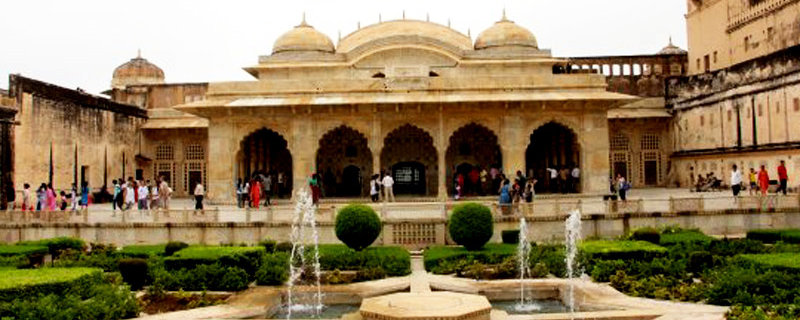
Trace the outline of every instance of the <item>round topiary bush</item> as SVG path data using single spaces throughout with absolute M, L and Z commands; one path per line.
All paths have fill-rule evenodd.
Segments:
M 463 246 L 468 250 L 479 250 L 490 240 L 493 234 L 493 218 L 490 209 L 484 205 L 475 203 L 465 203 L 454 206 L 448 225 L 448 230 L 453 241 Z
M 337 238 L 349 247 L 357 251 L 363 250 L 373 243 L 380 234 L 382 228 L 382 224 L 379 217 L 371 207 L 365 205 L 351 204 L 343 208 L 338 212 L 335 223 L 335 230 Z

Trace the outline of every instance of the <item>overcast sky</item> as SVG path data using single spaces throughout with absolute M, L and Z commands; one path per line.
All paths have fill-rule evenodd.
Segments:
M 627 55 L 655 53 L 666 45 L 670 35 L 676 45 L 686 49 L 685 19 L 686 3 L 682 0 L 491 0 L 476 1 L 414 0 L 390 1 L 277 0 L 227 1 L 183 0 L 73 0 L 16 0 L 3 3 L 0 24 L 0 88 L 8 88 L 8 73 L 16 73 L 70 88 L 80 87 L 95 94 L 108 89 L 114 68 L 136 56 L 137 49 L 141 49 L 143 57 L 165 70 L 166 82 L 189 82 L 253 80 L 242 68 L 256 64 L 258 56 L 270 53 L 273 43 L 279 36 L 299 23 L 305 11 L 308 23 L 337 42 L 339 32 L 344 36 L 356 30 L 358 22 L 362 26 L 377 23 L 379 13 L 384 21 L 400 19 L 404 11 L 407 19 L 425 20 L 428 14 L 431 21 L 446 25 L 450 21 L 452 28 L 466 34 L 469 29 L 473 38 L 500 18 L 504 7 L 509 18 L 536 34 L 540 48 L 550 48 L 555 56 Z

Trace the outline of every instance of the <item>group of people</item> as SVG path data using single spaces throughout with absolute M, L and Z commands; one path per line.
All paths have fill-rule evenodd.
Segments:
M 384 201 L 390 202 L 394 202 L 395 200 L 393 187 L 395 183 L 394 178 L 388 173 L 382 173 L 373 175 L 370 180 L 370 197 L 373 202 L 377 202 L 381 200 L 381 194 Z
M 557 166 L 553 168 L 547 168 L 546 170 L 548 174 L 549 182 L 549 189 L 551 193 L 577 193 L 579 190 L 579 184 L 581 172 L 579 168 L 575 164 L 567 166 Z
M 750 195 L 754 195 L 758 191 L 760 191 L 762 196 L 766 196 L 770 185 L 770 177 L 765 165 L 760 165 L 760 171 L 756 172 L 754 168 L 751 168 L 748 174 L 749 190 Z M 737 197 L 746 186 L 743 175 L 735 163 L 732 167 L 730 183 L 733 195 Z M 775 192 L 786 195 L 788 191 L 788 175 L 784 160 L 781 160 L 777 168 L 778 180 L 778 186 Z
M 20 201 L 18 205 L 15 193 L 12 189 L 8 194 L 8 205 L 10 209 L 15 209 L 18 207 L 24 211 L 68 211 L 66 210 L 76 211 L 79 209 L 86 209 L 91 202 L 91 195 L 88 187 L 88 183 L 82 182 L 80 192 L 74 183 L 69 191 L 62 190 L 58 193 L 51 184 L 42 183 L 35 193 L 31 191 L 31 187 L 29 183 L 24 183 Z
M 158 177 L 155 181 L 145 180 L 135 180 L 129 176 L 127 180 L 121 179 L 112 181 L 114 186 L 112 198 L 112 210 L 116 211 L 118 208 L 123 211 L 131 210 L 135 207 L 141 211 L 161 209 L 168 210 L 172 192 L 172 190 L 164 177 Z M 198 184 L 200 191 L 200 198 L 195 209 L 202 209 L 202 184 Z M 197 189 L 195 189 L 195 196 L 197 196 Z
M 270 206 L 273 195 L 280 197 L 282 190 L 286 188 L 284 175 L 280 172 L 276 173 L 271 172 L 267 173 L 255 173 L 249 180 L 245 181 L 238 179 L 235 190 L 236 190 L 237 202 L 239 208 L 243 208 L 247 207 L 256 209 L 260 208 L 261 199 L 264 199 L 264 206 L 268 208 Z M 315 174 L 312 179 L 316 176 Z
M 517 171 L 513 183 L 502 173 L 499 174 L 500 184 L 500 188 L 498 189 L 499 199 L 499 204 L 505 214 L 509 211 L 512 204 L 523 202 L 532 202 L 535 194 L 535 186 L 538 180 L 534 178 L 527 178 L 521 171 Z
M 457 173 L 454 177 L 454 196 L 457 200 L 466 196 L 501 195 L 503 187 L 508 184 L 512 200 L 516 191 L 517 198 L 528 199 L 527 194 L 531 196 L 535 193 L 535 184 L 527 185 L 530 180 L 538 183 L 539 179 L 534 178 L 534 170 L 529 170 L 527 177 L 519 170 L 513 184 L 499 168 L 493 166 L 488 171 L 480 166 L 475 166 L 467 173 Z M 575 193 L 579 190 L 581 171 L 576 165 L 558 166 L 545 169 L 544 181 L 546 190 L 552 193 Z M 530 186 L 530 192 L 526 191 Z

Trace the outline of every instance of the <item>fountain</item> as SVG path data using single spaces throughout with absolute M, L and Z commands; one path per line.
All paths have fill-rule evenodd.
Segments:
M 320 268 L 318 247 L 319 237 L 316 225 L 316 208 L 313 204 L 311 195 L 304 189 L 299 189 L 296 194 L 296 203 L 290 239 L 292 244 L 292 248 L 289 261 L 290 269 L 290 274 L 287 286 L 286 305 L 286 318 L 291 319 L 293 311 L 297 311 L 306 312 L 310 311 L 317 317 L 319 317 L 324 307 L 322 300 L 322 295 L 320 281 L 321 272 Z M 314 301 L 308 304 L 299 303 L 295 303 L 294 298 L 294 288 L 295 284 L 302 276 L 307 269 L 306 244 L 313 244 L 313 260 L 312 265 L 314 273 L 316 291 L 313 297 Z
M 567 274 L 569 281 L 569 293 L 567 303 L 570 313 L 574 313 L 575 310 L 574 279 L 576 271 L 576 260 L 578 252 L 578 242 L 581 238 L 581 231 L 582 226 L 580 210 L 573 210 L 570 213 L 566 221 L 565 226 L 566 264 Z
M 529 264 L 531 247 L 530 243 L 527 238 L 527 224 L 525 218 L 520 218 L 518 246 L 517 247 L 517 258 L 519 274 L 520 288 L 520 294 L 518 303 L 514 307 L 515 310 L 521 312 L 530 312 L 540 310 L 541 306 L 530 299 L 526 297 L 525 284 L 525 279 L 530 276 L 530 268 Z

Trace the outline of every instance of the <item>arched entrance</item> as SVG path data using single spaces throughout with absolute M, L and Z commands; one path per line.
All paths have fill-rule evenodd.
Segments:
M 495 194 L 499 187 L 494 188 L 489 173 L 492 168 L 502 168 L 502 158 L 497 136 L 486 127 L 474 123 L 463 126 L 451 135 L 446 155 L 446 161 L 448 168 L 446 177 L 448 194 L 454 195 L 456 180 L 459 174 L 464 175 L 465 187 L 461 194 L 470 195 L 478 195 Z M 486 171 L 486 182 L 481 181 L 481 171 Z
M 265 181 L 268 175 L 272 185 L 271 192 L 278 197 L 288 197 L 291 195 L 293 175 L 292 168 L 292 156 L 288 148 L 287 141 L 278 133 L 269 129 L 265 128 L 257 131 L 249 135 L 241 142 L 238 156 L 239 162 L 238 166 L 240 179 L 249 179 L 259 176 Z
M 321 175 L 324 197 L 360 197 L 369 195 L 368 173 L 372 171 L 372 154 L 368 146 L 366 137 L 358 131 L 346 126 L 340 126 L 328 132 L 320 139 L 316 157 L 317 171 Z
M 384 140 L 384 146 L 381 152 L 381 168 L 387 172 L 391 172 L 396 183 L 393 188 L 395 194 L 434 196 L 438 191 L 437 173 L 439 169 L 437 153 L 431 136 L 420 128 L 406 124 L 389 133 Z
M 580 192 L 580 179 L 571 179 L 571 170 L 580 165 L 580 147 L 574 132 L 568 128 L 556 122 L 550 122 L 535 130 L 530 136 L 530 143 L 526 151 L 526 166 L 528 171 L 527 175 L 537 179 L 536 189 L 537 193 L 567 193 Z M 557 170 L 556 179 L 551 179 L 551 173 L 548 169 Z

